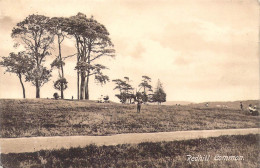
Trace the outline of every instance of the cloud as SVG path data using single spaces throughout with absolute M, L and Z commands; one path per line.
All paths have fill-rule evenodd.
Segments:
M 3 30 L 3 29 L 8 31 L 12 29 L 13 27 L 14 25 L 15 27 L 15 23 L 11 17 L 7 16 L 4 16 L 0 17 L 1 28 L 0 29 Z
M 189 100 L 193 101 L 228 100 L 258 98 L 259 82 L 258 84 L 259 67 L 258 63 L 259 11 L 257 2 L 244 0 L 238 1 L 210 1 L 200 0 L 196 1 L 170 0 L 157 1 L 151 0 L 102 1 L 98 0 L 88 1 L 67 1 L 63 4 L 61 0 L 18 1 L 0 1 L 0 35 L 1 47 L 0 45 L 0 54 L 12 52 L 13 41 L 10 36 L 11 30 L 14 25 L 30 14 L 36 13 L 48 16 L 71 16 L 81 12 L 89 16 L 93 15 L 98 21 L 106 26 L 116 50 L 116 58 L 112 60 L 102 58 L 97 61 L 111 68 L 106 73 L 113 79 L 129 76 L 134 86 L 138 86 L 142 75 L 146 74 L 151 77 L 155 84 L 158 78 L 163 82 L 167 95 L 167 100 Z M 16 91 L 20 91 L 19 81 L 15 76 L 5 75 L 1 72 L 0 77 L 7 83 L 0 83 L 0 89 L 1 97 L 16 96 Z M 75 58 L 66 59 L 65 74 L 69 81 L 69 87 L 65 93 L 66 97 L 76 96 L 76 83 Z M 115 100 L 113 89 L 114 84 L 110 83 L 102 88 L 91 82 L 91 98 L 95 99 L 101 94 L 109 93 L 111 98 Z M 62 54 L 64 56 L 75 53 L 74 40 L 63 41 Z M 50 80 L 42 89 L 42 97 L 51 96 L 55 91 Z M 33 93 L 30 97 L 34 97 L 35 88 L 28 84 L 28 93 Z M 47 58 L 46 65 L 52 61 L 57 51 L 57 47 L 52 56 Z M 5 92 L 7 86 L 12 87 L 9 92 Z M 56 69 L 52 81 L 56 78 Z
M 143 45 L 139 42 L 135 47 L 133 51 L 131 52 L 131 56 L 135 58 L 141 58 L 143 53 L 146 51 L 146 50 Z
M 128 40 L 125 39 L 127 38 L 117 37 L 113 39 L 114 46 L 116 51 L 116 54 L 120 53 L 121 54 L 124 56 L 128 54 L 130 49 L 129 48 L 129 44 Z
M 191 61 L 191 60 L 181 57 L 177 57 L 174 61 L 173 64 L 176 65 L 186 65 L 192 62 Z

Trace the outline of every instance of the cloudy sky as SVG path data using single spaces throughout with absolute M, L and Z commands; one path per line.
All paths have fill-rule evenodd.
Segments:
M 127 75 L 132 80 L 131 84 L 137 88 L 143 74 L 152 78 L 152 85 L 155 86 L 158 79 L 162 82 L 167 95 L 167 100 L 172 101 L 176 100 L 200 102 L 205 101 L 225 101 L 255 99 L 259 98 L 259 17 L 259 5 L 257 0 L 169 0 L 94 0 L 66 0 L 0 0 L 0 56 L 7 56 L 10 52 L 17 51 L 13 47 L 14 41 L 10 36 L 12 28 L 30 14 L 42 14 L 50 17 L 59 16 L 69 17 L 81 12 L 89 16 L 93 15 L 95 19 L 106 26 L 116 50 L 116 55 L 115 59 L 107 58 L 101 58 L 98 62 L 104 64 L 111 69 L 105 72 L 113 79 L 122 78 Z M 5 69 L 0 67 L 0 98 L 22 98 L 22 89 L 17 76 L 9 73 L 4 74 Z M 69 87 L 65 92 L 65 98 L 76 97 L 76 71 L 74 70 L 76 57 L 66 61 L 65 76 L 69 81 Z M 111 82 L 103 86 L 97 85 L 92 79 L 90 87 L 90 99 L 96 99 L 102 94 L 108 94 L 112 100 L 116 100 L 114 94 L 117 92 L 113 90 L 114 84 Z M 53 76 L 50 82 L 41 87 L 41 98 L 51 97 L 55 91 L 53 87 L 53 82 L 57 77 L 57 70 L 53 70 Z M 73 40 L 66 40 L 63 45 L 63 56 L 76 53 Z M 29 83 L 25 83 L 27 98 L 35 98 L 35 88 Z M 56 52 L 53 50 L 53 55 L 47 58 L 46 67 L 54 59 Z

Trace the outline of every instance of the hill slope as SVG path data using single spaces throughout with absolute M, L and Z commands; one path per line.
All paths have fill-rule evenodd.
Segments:
M 213 107 L 206 108 L 202 105 L 190 106 L 164 106 L 142 105 L 141 113 L 136 113 L 136 105 L 125 105 L 113 103 L 97 103 L 93 101 L 74 101 L 62 100 L 40 99 L 0 99 L 0 121 L 1 125 L 0 129 L 1 137 L 55 136 L 62 135 L 102 135 L 126 133 L 166 132 L 173 131 L 195 130 L 212 129 L 241 128 L 254 128 L 259 127 L 259 116 L 250 116 L 246 114 L 246 111 L 242 111 L 237 108 L 233 108 L 225 109 Z

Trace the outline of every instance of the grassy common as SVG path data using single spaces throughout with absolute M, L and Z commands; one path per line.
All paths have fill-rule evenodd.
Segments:
M 30 167 L 38 168 L 43 167 L 49 168 L 56 167 L 61 167 L 74 168 L 78 167 L 107 168 L 126 167 L 136 168 L 140 167 L 155 168 L 161 167 L 168 168 L 178 167 L 182 168 L 189 167 L 199 168 L 208 167 L 214 168 L 225 167 L 240 168 L 238 167 L 256 168 L 260 164 L 259 153 L 260 152 L 259 145 L 259 135 L 249 134 L 251 135 L 222 136 L 213 138 L 166 142 L 150 143 L 143 143 L 135 145 L 126 144 L 114 146 L 99 146 L 91 145 L 84 148 L 77 148 L 42 151 L 32 153 L 10 154 L 2 154 L 1 159 L 3 168 Z M 197 161 L 189 162 L 187 155 L 191 155 L 195 157 L 200 155 L 203 156 L 205 155 L 210 156 L 208 161 Z M 213 159 L 217 156 L 241 156 L 244 158 L 236 161 L 234 160 Z
M 2 138 L 17 137 L 46 136 L 61 136 L 84 135 L 103 135 L 127 133 L 162 132 L 192 130 L 218 129 L 241 128 L 254 128 L 259 127 L 259 116 L 254 116 L 246 115 L 246 111 L 241 111 L 238 103 L 237 108 L 222 108 L 198 106 L 194 105 L 189 106 L 172 106 L 142 105 L 141 113 L 136 113 L 136 105 L 125 105 L 114 103 L 97 103 L 93 101 L 75 101 L 63 100 L 41 99 L 0 99 L 0 124 L 1 122 L 0 133 Z

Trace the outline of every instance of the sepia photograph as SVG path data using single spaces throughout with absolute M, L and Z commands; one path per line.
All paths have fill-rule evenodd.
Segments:
M 50 0 L 0 0 L 0 168 L 245 168 L 258 168 L 260 164 L 260 115 L 260 68 L 259 45 L 260 15 L 259 0 Z

